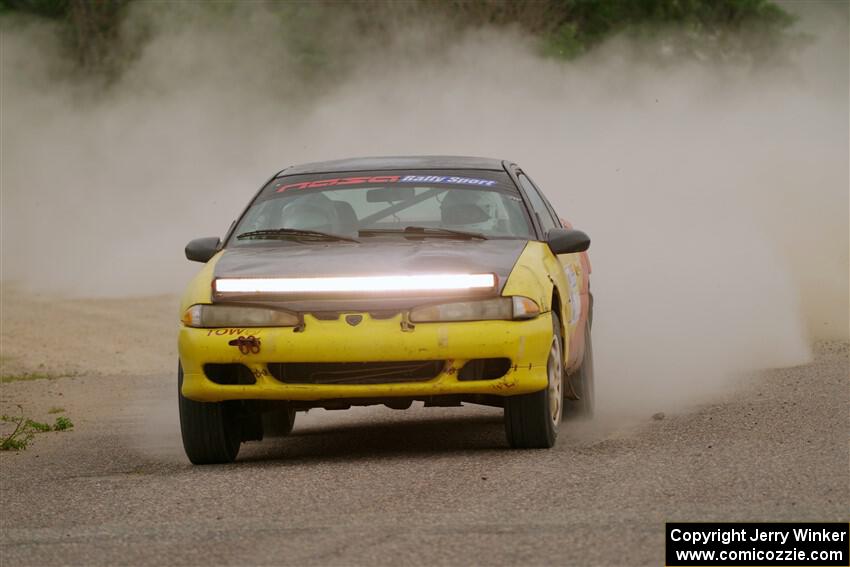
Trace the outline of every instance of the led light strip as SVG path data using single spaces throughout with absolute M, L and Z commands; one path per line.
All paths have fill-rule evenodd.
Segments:
M 340 277 L 286 278 L 223 278 L 215 280 L 215 291 L 220 294 L 229 293 L 309 293 L 431 291 L 489 289 L 495 288 L 496 282 L 494 274 L 434 274 L 428 275 Z

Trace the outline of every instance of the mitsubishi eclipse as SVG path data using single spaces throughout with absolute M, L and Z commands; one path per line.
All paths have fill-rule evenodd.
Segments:
M 243 442 L 291 432 L 297 412 L 317 408 L 336 409 L 378 404 L 401 410 L 420 400 L 427 406 L 457 406 L 468 403 L 502 407 L 508 444 L 516 448 L 548 448 L 554 444 L 562 418 L 567 414 L 592 416 L 594 400 L 591 330 L 593 302 L 589 287 L 588 236 L 562 221 L 539 189 L 518 165 L 496 159 L 427 156 L 350 159 L 292 166 L 276 174 L 259 191 L 222 240 L 216 237 L 193 240 L 185 248 L 187 259 L 205 263 L 182 297 L 179 335 L 178 396 L 183 445 L 189 460 L 196 464 L 232 462 Z

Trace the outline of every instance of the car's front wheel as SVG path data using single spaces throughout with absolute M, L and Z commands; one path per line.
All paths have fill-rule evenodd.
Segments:
M 179 414 L 183 444 L 186 455 L 193 464 L 217 464 L 234 462 L 239 451 L 242 435 L 239 417 L 239 402 L 199 402 L 188 399 L 182 395 L 183 372 L 182 365 L 178 365 L 178 384 Z
M 510 445 L 515 448 L 549 448 L 554 445 L 562 415 L 563 403 L 563 354 L 561 326 L 557 314 L 552 312 L 553 334 L 547 361 L 547 371 L 548 385 L 546 389 L 529 394 L 507 397 L 504 401 L 504 416 L 506 433 Z

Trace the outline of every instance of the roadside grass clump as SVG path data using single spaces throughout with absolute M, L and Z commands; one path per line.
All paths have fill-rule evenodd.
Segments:
M 0 415 L 0 420 L 4 423 L 15 423 L 15 428 L 9 435 L 5 436 L 0 439 L 0 450 L 21 450 L 26 448 L 34 436 L 34 431 L 27 422 L 28 420 L 24 417 L 22 406 L 18 405 L 22 415 L 16 418 L 5 415 Z
M 52 427 L 52 431 L 63 431 L 72 428 L 73 424 L 70 419 L 64 416 L 60 416 L 56 418 L 54 425 Z
M 25 427 L 29 427 L 32 431 L 37 432 L 47 432 L 52 430 L 50 425 L 46 423 L 34 421 L 30 419 L 25 419 Z
M 34 437 L 36 433 L 40 433 L 52 431 L 64 431 L 73 427 L 71 420 L 65 416 L 58 416 L 53 425 L 33 420 L 24 416 L 22 405 L 16 405 L 20 411 L 20 416 L 0 415 L 0 422 L 14 424 L 14 430 L 6 436 L 0 436 L 0 451 L 5 451 L 12 450 L 16 451 L 26 449 Z M 63 408 L 52 408 L 61 410 Z
M 77 372 L 52 373 L 36 371 L 38 372 L 25 372 L 18 374 L 10 374 L 0 375 L 0 383 L 6 383 L 19 381 L 42 380 L 52 380 L 60 378 L 79 376 Z

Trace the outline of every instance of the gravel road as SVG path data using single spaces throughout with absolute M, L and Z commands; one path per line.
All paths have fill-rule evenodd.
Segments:
M 850 517 L 848 345 L 841 343 L 821 344 L 811 365 L 760 373 L 716 401 L 684 413 L 632 423 L 567 423 L 555 449 L 519 452 L 506 449 L 499 410 L 475 407 L 444 409 L 415 407 L 405 412 L 380 408 L 299 414 L 293 437 L 247 444 L 235 466 L 192 467 L 180 453 L 172 376 L 97 376 L 5 383 L 0 394 L 4 411 L 24 402 L 34 418 L 47 418 L 48 407 L 60 406 L 76 425 L 73 431 L 40 434 L 26 451 L 2 454 L 2 528 L 0 558 L 2 566 L 64 564 L 295 564 L 299 565 L 452 564 L 536 564 L 663 565 L 663 522 L 696 520 L 849 521 Z

